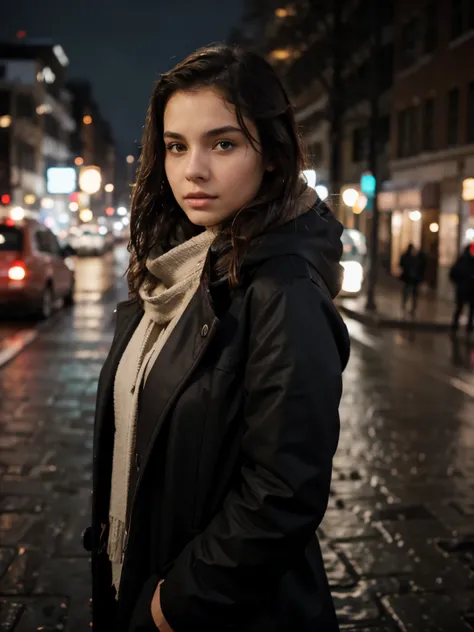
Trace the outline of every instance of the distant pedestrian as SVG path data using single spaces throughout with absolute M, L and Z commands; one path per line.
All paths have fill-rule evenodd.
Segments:
M 399 265 L 402 271 L 401 278 L 403 283 L 402 304 L 403 311 L 407 312 L 409 300 L 411 299 L 411 314 L 415 315 L 417 308 L 420 284 L 424 281 L 426 268 L 426 256 L 421 249 L 417 251 L 413 244 L 410 244 L 405 252 L 401 256 Z
M 332 301 L 341 286 L 342 226 L 301 177 L 304 162 L 292 107 L 272 66 L 255 54 L 219 44 L 196 52 L 161 77 L 154 88 L 147 115 L 137 180 L 132 193 L 129 283 L 130 300 L 118 305 L 115 338 L 99 379 L 94 438 L 92 524 L 84 539 L 92 552 L 93 632 L 176 632 L 237 630 L 241 632 L 335 632 L 339 630 L 316 531 L 327 508 L 333 458 L 338 442 L 342 372 L 350 354 L 347 330 Z
M 456 289 L 455 299 L 456 303 L 452 323 L 452 331 L 457 333 L 459 326 L 459 320 L 464 307 L 467 306 L 468 310 L 467 332 L 472 334 L 474 327 L 474 242 L 467 246 L 450 271 L 450 278 Z

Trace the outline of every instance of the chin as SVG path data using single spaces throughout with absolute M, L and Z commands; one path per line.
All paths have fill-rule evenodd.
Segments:
M 214 213 L 210 212 L 196 210 L 186 210 L 186 214 L 190 222 L 195 225 L 206 228 L 212 228 L 216 227 L 220 224 L 222 220 L 217 219 Z

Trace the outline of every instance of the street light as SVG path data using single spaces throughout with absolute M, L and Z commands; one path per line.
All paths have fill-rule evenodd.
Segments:
M 25 216 L 25 212 L 23 208 L 18 206 L 13 208 L 12 207 L 10 214 L 11 219 L 15 221 L 19 221 L 23 220 Z
M 83 192 L 91 195 L 97 193 L 100 189 L 102 180 L 101 175 L 100 168 L 95 166 L 88 166 L 81 169 L 79 176 L 79 184 L 80 188 Z
M 317 175 L 316 176 L 316 171 L 311 169 L 312 170 L 305 170 L 303 171 L 303 175 L 307 183 L 308 187 L 315 189 L 316 185 Z
M 126 158 L 126 162 L 129 164 L 133 164 L 135 161 L 135 159 L 133 155 L 128 155 Z
M 2 115 L 4 116 L 0 116 L 0 128 L 9 128 L 12 123 L 12 117 L 9 115 Z
M 114 185 L 110 183 L 107 183 L 104 188 L 106 192 L 111 193 L 114 191 Z
M 91 116 L 89 115 L 85 115 L 83 118 L 83 123 L 86 125 L 88 125 L 92 124 L 93 120 Z
M 93 214 L 91 210 L 87 208 L 88 209 L 82 209 L 79 214 L 81 221 L 85 223 L 90 222 L 93 218 Z
M 117 214 L 121 216 L 125 216 L 127 213 L 127 211 L 125 207 L 122 206 L 117 208 Z
M 328 188 L 324 185 L 320 184 L 322 185 L 316 185 L 315 189 L 317 194 L 321 201 L 325 201 L 328 197 L 329 193 Z
M 342 196 L 343 201 L 346 206 L 353 207 L 357 201 L 357 200 L 359 196 L 359 192 L 356 190 L 352 188 L 348 188 L 343 191 Z

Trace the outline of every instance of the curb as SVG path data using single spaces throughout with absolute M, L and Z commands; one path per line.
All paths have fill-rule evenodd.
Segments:
M 0 349 L 0 369 L 12 360 L 28 346 L 37 339 L 39 332 L 35 329 L 21 331 L 5 340 Z
M 409 330 L 446 333 L 449 332 L 451 327 L 450 323 L 444 323 L 429 321 L 403 320 L 397 319 L 390 319 L 379 314 L 354 310 L 345 306 L 343 303 L 337 303 L 337 308 L 344 314 L 366 325 L 379 328 L 395 328 Z

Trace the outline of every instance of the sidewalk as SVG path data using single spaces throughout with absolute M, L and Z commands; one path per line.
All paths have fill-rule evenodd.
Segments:
M 376 288 L 375 299 L 377 310 L 373 312 L 366 310 L 366 288 L 358 297 L 341 297 L 337 299 L 337 306 L 343 314 L 370 326 L 446 332 L 450 329 L 454 305 L 451 301 L 436 297 L 433 292 L 424 286 L 420 287 L 420 293 L 415 318 L 408 314 L 404 316 L 402 308 L 402 282 L 381 272 Z M 461 316 L 460 327 L 461 333 L 465 327 L 467 316 L 467 312 Z

